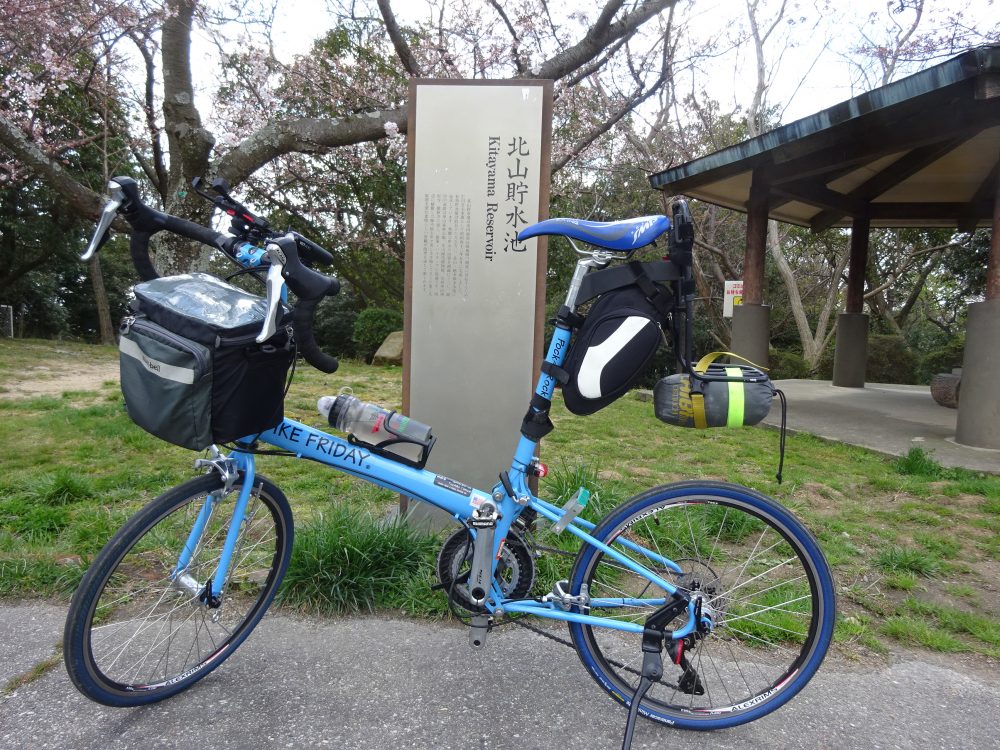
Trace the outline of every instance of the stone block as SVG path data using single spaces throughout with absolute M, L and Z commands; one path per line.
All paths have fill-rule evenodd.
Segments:
M 404 331 L 397 331 L 389 334 L 376 352 L 373 359 L 373 364 L 378 365 L 401 365 L 403 359 Z

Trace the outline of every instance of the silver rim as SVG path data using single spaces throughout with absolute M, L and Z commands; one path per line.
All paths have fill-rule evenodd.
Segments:
M 719 502 L 719 497 L 694 496 L 646 510 L 624 521 L 608 538 L 628 539 L 677 562 L 686 570 L 682 576 L 659 567 L 660 575 L 680 588 L 701 594 L 704 610 L 716 624 L 712 633 L 683 652 L 701 681 L 702 694 L 681 688 L 686 671 L 665 656 L 663 683 L 654 684 L 643 703 L 653 709 L 709 718 L 750 710 L 772 698 L 791 682 L 811 652 L 822 615 L 815 574 L 805 566 L 790 539 L 769 522 L 737 504 Z M 601 669 L 614 679 L 616 688 L 630 698 L 638 682 L 641 665 L 641 636 L 601 628 L 583 629 Z M 599 552 L 588 570 L 591 598 L 654 597 L 658 594 L 651 584 Z M 656 606 L 592 610 L 593 614 L 642 624 Z M 618 544 L 614 547 L 640 563 L 650 564 L 645 557 Z
M 200 494 L 183 501 L 151 526 L 119 561 L 105 583 L 93 611 L 87 642 L 92 657 L 87 666 L 97 671 L 95 678 L 134 690 L 149 690 L 167 687 L 190 677 L 223 652 L 254 612 L 269 589 L 280 541 L 274 517 L 258 488 L 250 498 L 219 608 L 210 608 L 200 601 L 193 581 L 202 587 L 216 569 L 227 532 L 232 511 L 240 486 L 218 500 L 184 575 L 188 585 L 170 579 L 179 553 L 207 495 Z

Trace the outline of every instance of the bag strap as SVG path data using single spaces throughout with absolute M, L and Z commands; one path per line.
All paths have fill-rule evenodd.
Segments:
M 632 261 L 627 264 L 634 276 L 635 283 L 646 298 L 666 320 L 671 311 L 673 304 L 673 295 L 664 288 L 657 286 L 646 272 L 643 264 L 637 261 Z
M 744 389 L 744 383 L 741 381 L 730 381 L 728 384 L 728 404 L 727 427 L 738 427 L 743 425 L 745 412 Z M 739 378 L 742 373 L 739 367 L 726 367 L 726 374 L 731 377 Z
M 707 372 L 709 365 L 720 357 L 727 356 L 741 361 L 763 372 L 767 372 L 769 368 L 762 367 L 751 361 L 745 358 L 730 352 L 722 351 L 716 351 L 704 355 L 694 367 L 695 372 L 702 373 Z M 727 376 L 732 374 L 727 372 Z M 737 372 L 737 377 L 741 374 Z
M 690 395 L 692 406 L 695 428 L 700 429 L 705 429 L 708 427 L 705 410 L 704 401 L 704 394 L 700 392 L 691 392 Z
M 732 380 L 727 383 L 728 389 L 728 404 L 727 427 L 738 427 L 744 425 L 745 404 L 744 382 L 740 380 Z M 704 429 L 708 427 L 705 409 L 703 392 L 691 391 L 690 396 L 692 406 L 694 425 L 696 429 Z M 739 367 L 725 367 L 726 375 L 732 378 L 740 378 L 742 372 Z
M 735 378 L 727 383 L 728 389 L 728 403 L 727 426 L 733 427 L 743 426 L 745 414 L 745 395 L 742 369 L 730 366 L 725 368 L 726 377 Z M 718 351 L 704 355 L 695 366 L 694 371 L 700 373 L 705 373 L 713 362 L 723 356 L 730 356 L 764 372 L 767 368 L 761 367 L 741 356 L 728 352 Z M 701 429 L 707 428 L 707 420 L 705 412 L 704 397 L 703 393 L 695 391 L 691 393 L 691 397 L 695 427 Z

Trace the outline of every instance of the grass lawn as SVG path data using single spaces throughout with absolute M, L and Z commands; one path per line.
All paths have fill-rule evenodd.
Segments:
M 775 497 L 798 513 L 819 539 L 837 576 L 840 614 L 836 637 L 845 655 L 884 651 L 893 642 L 940 651 L 973 653 L 1000 658 L 1000 477 L 940 467 L 918 452 L 896 462 L 863 449 L 834 444 L 804 435 L 789 435 L 784 484 L 775 483 L 779 434 L 769 429 L 686 431 L 664 425 L 653 418 L 651 405 L 627 397 L 589 418 L 574 417 L 555 404 L 553 419 L 558 429 L 543 442 L 544 457 L 554 473 L 541 482 L 540 494 L 550 500 L 568 496 L 583 483 L 597 495 L 586 511 L 592 517 L 650 486 L 695 476 L 742 483 Z M 0 445 L 4 451 L 0 484 L 0 597 L 67 597 L 95 553 L 134 510 L 165 489 L 192 476 L 192 453 L 160 442 L 133 425 L 125 414 L 116 380 L 104 377 L 66 391 L 20 393 L 10 382 L 56 380 L 61 366 L 107 373 L 117 358 L 115 349 L 33 341 L 1 341 L 0 366 L 6 389 L 0 392 Z M 445 595 L 429 592 L 438 542 L 380 525 L 396 497 L 310 463 L 262 456 L 258 468 L 280 486 L 291 500 L 297 523 L 296 554 L 283 604 L 313 611 L 389 610 L 427 616 L 445 615 Z M 315 399 L 349 385 L 363 399 L 398 408 L 401 398 L 401 370 L 347 362 L 331 377 L 301 366 L 285 406 L 289 417 L 319 425 Z M 541 586 L 565 574 L 572 557 L 540 562 Z M 343 550 L 352 551 L 334 566 L 329 562 Z

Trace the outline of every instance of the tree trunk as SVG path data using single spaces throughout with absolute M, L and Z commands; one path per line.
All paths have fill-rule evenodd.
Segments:
M 116 339 L 111 317 L 110 308 L 100 264 L 99 256 L 95 254 L 88 263 L 89 272 L 93 288 L 99 323 L 99 331 L 101 343 L 107 345 L 116 345 Z

